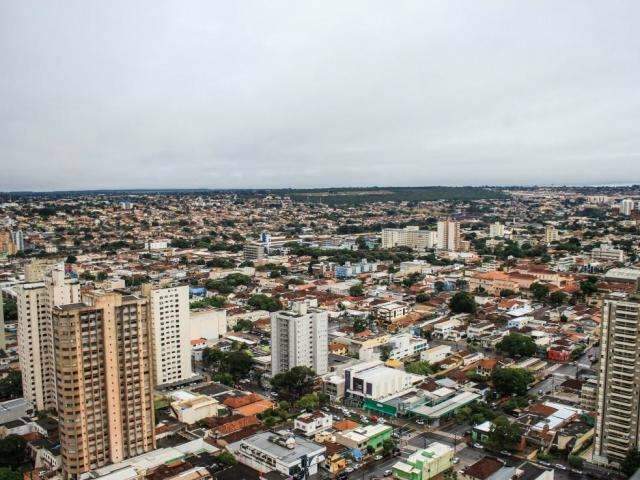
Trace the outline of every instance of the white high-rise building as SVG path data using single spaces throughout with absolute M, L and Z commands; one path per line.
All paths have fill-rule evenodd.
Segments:
M 304 366 L 312 368 L 319 376 L 328 372 L 328 315 L 326 311 L 308 306 L 304 303 L 294 303 L 292 310 L 275 312 L 271 314 L 271 358 L 273 375 L 287 371 L 296 366 Z
M 187 285 L 163 288 L 145 285 L 142 291 L 148 299 L 149 316 L 151 323 L 152 340 L 155 380 L 155 385 L 164 385 L 188 380 L 193 376 L 191 360 L 191 331 L 189 305 L 189 289 Z
M 22 230 L 15 230 L 17 231 L 12 231 L 11 234 L 13 241 L 17 251 L 22 251 L 25 249 L 24 234 Z
M 452 251 L 459 251 L 461 246 L 460 229 L 460 223 L 448 219 L 437 222 L 437 248 L 441 250 Z
M 489 237 L 492 238 L 500 237 L 500 238 L 504 237 L 504 225 L 499 222 L 494 222 L 496 223 L 491 224 L 489 230 Z
M 408 226 L 404 228 L 386 228 L 382 230 L 381 237 L 381 244 L 382 248 L 391 248 L 400 246 L 404 246 L 419 251 L 423 251 L 428 248 L 434 248 L 436 243 L 437 238 L 436 231 L 420 230 L 418 226 Z
M 64 264 L 56 264 L 44 272 L 40 281 L 22 283 L 16 286 L 18 322 L 17 334 L 19 362 L 22 374 L 23 394 L 38 410 L 53 409 L 57 408 L 56 397 L 56 383 L 53 342 L 52 309 L 56 306 L 79 303 L 79 286 L 77 280 L 65 277 Z
M 634 203 L 633 199 L 624 199 L 621 201 L 620 208 L 619 206 L 621 215 L 629 216 L 634 209 Z
M 553 242 L 558 240 L 559 236 L 558 231 L 553 225 L 547 225 L 545 229 L 545 240 L 547 244 L 549 244 Z
M 598 463 L 607 464 L 614 462 L 621 463 L 632 448 L 638 450 L 640 446 L 640 420 L 638 416 L 640 405 L 640 398 L 638 394 L 640 387 L 640 301 L 637 295 L 626 295 L 620 294 L 604 300 L 601 328 L 601 338 L 598 389 L 597 387 L 597 416 L 593 460 Z

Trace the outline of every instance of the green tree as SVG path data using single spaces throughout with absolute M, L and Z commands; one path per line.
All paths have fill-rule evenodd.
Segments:
M 558 290 L 553 292 L 549 295 L 549 302 L 552 306 L 557 307 L 565 303 L 567 299 L 567 295 L 563 292 Z
M 309 393 L 311 394 L 303 395 L 296 403 L 296 407 L 300 409 L 309 410 L 313 410 L 317 408 L 319 404 L 319 399 L 317 393 Z
M 396 447 L 396 446 L 395 442 L 391 439 L 387 439 L 383 440 L 382 447 L 382 448 L 384 455 L 388 455 L 393 452 L 393 451 Z
M 516 357 L 525 356 L 529 357 L 534 355 L 537 351 L 537 347 L 532 337 L 518 333 L 510 333 L 504 337 L 501 341 L 496 344 L 496 349 L 512 357 Z
M 522 396 L 526 395 L 529 386 L 533 381 L 533 375 L 526 370 L 517 368 L 500 368 L 493 371 L 492 378 L 493 384 L 497 392 L 509 395 L 514 394 Z
M 622 472 L 630 477 L 640 468 L 640 452 L 635 449 L 631 449 L 626 456 L 621 465 Z
M 230 453 L 228 451 L 224 451 L 217 456 L 216 455 L 216 460 L 221 463 L 225 465 L 232 466 L 237 464 L 238 463 L 234 456 Z
M 354 319 L 353 324 L 353 328 L 355 333 L 359 333 L 367 329 L 368 327 L 368 323 L 366 319 L 362 317 L 358 317 Z
M 494 419 L 493 423 L 489 432 L 486 444 L 488 448 L 495 451 L 505 450 L 515 450 L 520 441 L 522 432 L 520 426 L 516 423 L 510 423 L 506 416 L 501 416 Z
M 430 299 L 429 295 L 425 293 L 418 293 L 416 296 L 416 302 L 419 303 L 425 303 L 429 301 Z
M 545 301 L 549 294 L 549 286 L 536 282 L 531 285 L 529 289 L 533 297 L 537 301 Z
M 74 255 L 69 255 L 66 259 L 66 261 L 65 262 L 69 264 L 75 264 L 77 261 L 77 257 Z
M 385 362 L 390 358 L 390 354 L 393 348 L 389 345 L 382 345 L 380 348 L 380 359 Z
M 356 285 L 354 285 L 349 288 L 349 295 L 355 297 L 360 297 L 364 295 L 364 289 L 361 283 Z
M 286 372 L 280 373 L 274 376 L 271 382 L 272 386 L 282 398 L 289 400 L 296 400 L 312 392 L 316 374 L 312 369 L 304 366 L 298 366 L 291 369 Z
M 586 280 L 580 282 L 580 289 L 582 294 L 586 296 L 592 295 L 597 292 L 598 288 L 597 287 L 597 277 L 590 277 Z
M 461 291 L 454 294 L 452 298 L 450 299 L 449 306 L 452 311 L 457 314 L 460 313 L 475 313 L 477 309 L 476 303 L 472 295 L 467 292 Z
M 17 304 L 15 299 L 9 297 L 3 300 L 3 306 L 4 318 L 6 322 L 11 322 L 17 320 Z
M 23 393 L 22 388 L 22 373 L 18 371 L 10 370 L 4 378 L 0 379 L 0 400 L 7 400 L 15 398 L 21 397 Z
M 437 371 L 437 368 L 428 362 L 426 361 L 418 361 L 410 363 L 405 365 L 405 371 L 412 374 L 421 375 L 427 376 L 432 374 Z
M 4 467 L 0 468 L 0 480 L 22 480 L 23 476 L 24 475 L 20 472 L 7 467 Z
M 500 292 L 500 297 L 505 298 L 507 298 L 512 297 L 516 295 L 516 293 L 514 290 L 508 289 L 502 289 Z
M 10 467 L 15 468 L 19 466 L 23 463 L 26 451 L 27 442 L 20 436 L 11 434 L 0 440 L 0 467 Z
M 247 304 L 255 310 L 265 310 L 270 312 L 274 312 L 283 309 L 281 302 L 277 298 L 265 295 L 266 294 L 257 294 L 251 296 L 248 301 Z

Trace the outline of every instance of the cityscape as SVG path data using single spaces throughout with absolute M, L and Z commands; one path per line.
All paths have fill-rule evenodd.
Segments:
M 331 189 L 324 191 L 134 191 L 4 194 L 0 203 L 0 281 L 3 303 L 0 451 L 4 451 L 6 473 L 21 471 L 30 478 L 99 479 L 281 478 L 427 480 L 435 478 L 487 479 L 628 478 L 640 466 L 638 417 L 640 365 L 640 187 L 483 187 L 388 189 Z
M 640 480 L 640 1 L 472 0 L 159 0 L 4 0 L 0 2 L 0 480 Z

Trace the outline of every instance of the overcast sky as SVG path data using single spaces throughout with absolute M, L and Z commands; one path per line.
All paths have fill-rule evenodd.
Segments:
M 547 0 L 479 1 L 266 0 L 259 2 L 236 0 L 170 1 L 4 0 L 0 2 L 0 190 L 187 187 L 233 188 L 250 187 L 290 187 L 640 182 L 640 1 Z

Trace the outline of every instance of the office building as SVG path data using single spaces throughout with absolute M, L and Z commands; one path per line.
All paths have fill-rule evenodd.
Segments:
M 448 219 L 437 222 L 437 247 L 439 250 L 454 251 L 459 251 L 461 246 L 460 229 L 460 223 Z
M 326 311 L 310 307 L 302 302 L 296 302 L 291 310 L 271 313 L 271 337 L 272 349 L 271 354 L 273 375 L 287 371 L 296 366 L 305 366 L 311 368 L 319 375 L 327 373 L 328 369 L 328 315 Z
M 16 286 L 18 323 L 17 328 L 18 355 L 22 374 L 23 394 L 38 410 L 55 409 L 57 405 L 56 399 L 55 374 L 53 355 L 51 312 L 54 306 L 79 302 L 79 287 L 77 280 L 65 277 L 64 264 L 58 264 L 43 272 L 40 281 L 28 282 Z
M 610 244 L 602 244 L 602 245 L 591 250 L 590 255 L 592 260 L 598 260 L 608 262 L 625 262 L 625 252 L 621 249 L 615 248 Z
M 558 241 L 559 236 L 558 235 L 558 230 L 552 225 L 547 225 L 545 229 L 545 241 L 548 245 L 549 244 L 553 242 Z
M 436 243 L 436 232 L 424 230 L 419 230 L 419 226 L 408 226 L 404 228 L 386 228 L 382 230 L 381 239 L 381 244 L 382 248 L 392 248 L 400 246 L 408 247 L 414 250 L 421 251 L 430 248 L 434 248 Z
M 498 237 L 500 238 L 504 237 L 504 225 L 499 222 L 495 222 L 490 225 L 489 232 L 489 236 L 490 238 L 494 238 Z
M 634 203 L 633 199 L 623 199 L 620 204 L 619 209 L 621 214 L 626 216 L 630 216 L 632 211 L 634 210 Z
M 184 382 L 193 376 L 191 361 L 191 334 L 189 300 L 189 289 L 187 285 L 164 288 L 146 285 L 142 289 L 144 295 L 148 298 L 149 318 L 151 326 L 155 381 L 156 385 L 166 385 Z
M 381 361 L 375 360 L 376 361 L 364 362 L 344 369 L 345 391 L 346 396 L 361 400 L 368 399 L 375 400 L 379 400 L 410 389 L 413 385 L 422 381 L 424 377 L 412 374 L 396 369 L 388 367 Z
M 113 291 L 96 290 L 83 295 L 82 302 L 52 307 L 52 317 L 58 404 L 59 430 L 63 473 L 66 478 L 76 478 L 82 473 L 147 452 L 155 448 L 154 429 L 151 335 L 146 298 Z
M 597 393 L 597 419 L 594 449 L 594 461 L 602 464 L 619 463 L 625 458 L 631 448 L 638 449 L 640 441 L 640 420 L 638 413 L 640 406 L 640 318 L 640 299 L 637 295 L 616 294 L 604 300 L 601 328 L 600 365 Z

